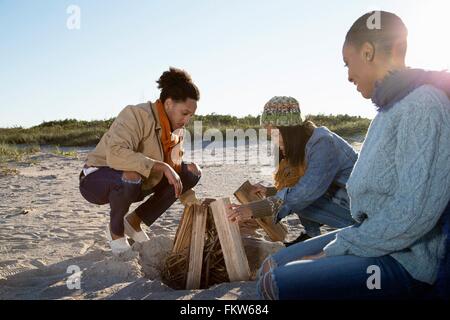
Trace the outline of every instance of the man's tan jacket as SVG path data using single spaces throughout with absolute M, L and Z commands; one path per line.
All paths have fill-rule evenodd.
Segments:
M 135 171 L 143 176 L 143 184 L 142 189 L 150 189 L 157 185 L 162 177 L 162 173 L 156 173 L 151 170 L 156 160 L 160 162 L 164 160 L 163 150 L 161 142 L 161 128 L 156 104 L 148 102 L 141 104 L 128 106 L 123 109 L 112 124 L 108 131 L 104 134 L 94 150 L 88 154 L 86 164 L 90 166 L 98 167 L 107 166 L 116 170 L 125 171 Z

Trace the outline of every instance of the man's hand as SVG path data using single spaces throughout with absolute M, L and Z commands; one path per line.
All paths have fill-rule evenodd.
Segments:
M 201 176 L 202 172 L 201 168 L 195 163 L 186 163 L 187 167 L 188 171 L 189 171 L 195 175 L 200 176 Z
M 156 171 L 157 172 L 162 172 L 167 179 L 169 184 L 173 186 L 174 188 L 176 198 L 180 198 L 179 197 L 182 193 L 183 188 L 181 180 L 179 176 L 174 169 L 167 164 L 163 162 L 159 161 L 156 161 L 152 169 Z
M 252 190 L 251 188 L 250 193 L 256 195 L 260 196 L 265 197 L 267 193 L 267 188 L 260 183 L 258 183 L 253 185 L 252 186 Z
M 251 209 L 249 207 L 240 205 L 232 204 L 230 204 L 230 205 L 226 207 L 227 211 L 227 216 L 229 220 L 233 222 L 238 221 L 243 221 L 251 219 L 253 217 Z

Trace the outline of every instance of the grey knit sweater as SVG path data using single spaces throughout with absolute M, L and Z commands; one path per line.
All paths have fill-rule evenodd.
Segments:
M 364 257 L 376 257 L 391 254 L 415 279 L 432 284 L 436 279 L 439 263 L 444 253 L 444 236 L 437 221 L 450 199 L 450 102 L 445 93 L 429 85 L 423 85 L 409 94 L 388 110 L 379 112 L 371 124 L 363 147 L 347 184 L 352 216 L 361 224 L 339 230 L 335 240 L 324 248 L 326 256 L 353 255 Z

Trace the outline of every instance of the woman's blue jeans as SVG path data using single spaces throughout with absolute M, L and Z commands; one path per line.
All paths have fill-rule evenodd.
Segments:
M 321 235 L 320 228 L 321 225 L 327 225 L 333 228 L 343 228 L 355 224 L 350 212 L 348 196 L 345 189 L 339 189 L 333 196 L 328 192 L 307 207 L 297 211 L 293 207 L 293 211 L 296 212 L 299 217 L 301 223 L 304 227 L 307 234 L 311 237 L 315 237 Z
M 421 297 L 431 286 L 425 283 L 413 279 L 405 269 L 391 256 L 385 256 L 373 258 L 358 257 L 350 255 L 327 257 L 316 260 L 306 260 L 298 261 L 303 257 L 320 253 L 325 246 L 334 239 L 336 231 L 299 243 L 283 249 L 266 259 L 258 273 L 257 290 L 261 299 L 285 299 L 289 300 L 300 299 L 387 299 L 391 298 L 400 299 Z M 271 266 L 265 273 L 263 267 Z

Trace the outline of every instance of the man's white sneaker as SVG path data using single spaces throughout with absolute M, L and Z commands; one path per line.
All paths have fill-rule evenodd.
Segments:
M 112 250 L 112 254 L 116 256 L 128 251 L 131 251 L 131 247 L 128 242 L 126 238 L 127 237 L 123 237 L 118 239 L 110 241 L 110 245 Z
M 141 243 L 149 240 L 149 238 L 145 232 L 141 230 L 142 231 L 137 231 L 132 227 L 127 218 L 131 213 L 128 214 L 124 216 L 124 230 L 126 235 L 127 235 L 135 241 Z
M 109 222 L 106 227 L 106 236 L 108 240 L 108 242 L 112 250 L 113 255 L 117 256 L 131 249 L 131 247 L 128 242 L 126 238 L 127 237 L 124 237 L 114 240 L 112 238 Z

